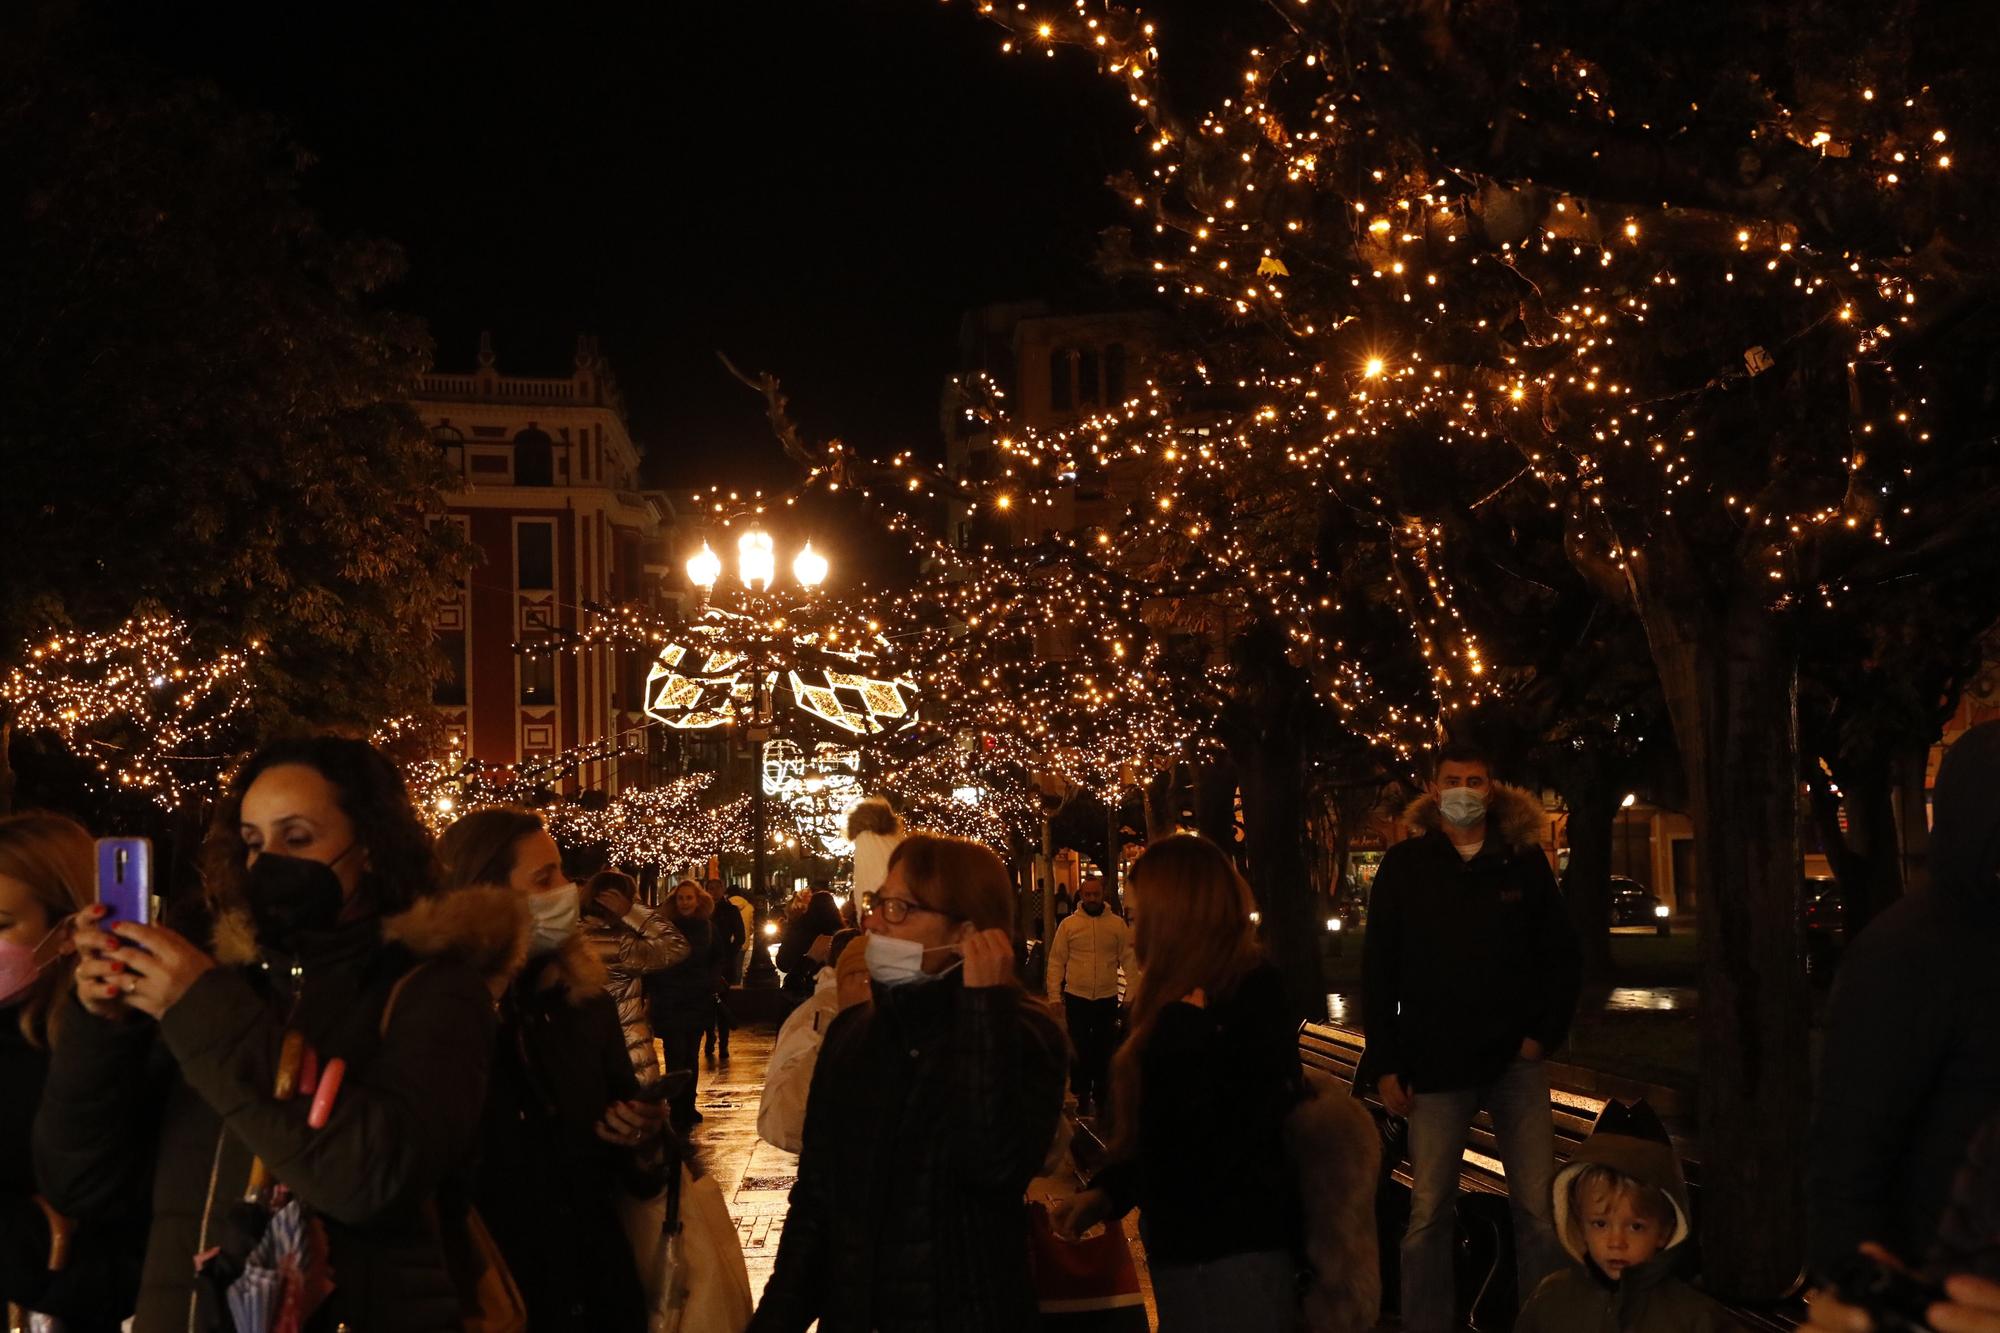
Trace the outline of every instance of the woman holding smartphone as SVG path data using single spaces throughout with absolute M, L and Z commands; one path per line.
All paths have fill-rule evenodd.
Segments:
M 563 871 L 560 850 L 537 814 L 513 807 L 489 807 L 464 816 L 444 832 L 438 845 L 450 894 L 498 887 L 511 895 L 525 932 L 525 965 L 499 997 L 499 1033 L 479 1136 L 478 1206 L 521 1291 L 534 1333 L 641 1333 L 647 1321 L 644 1283 L 623 1225 L 620 1200 L 650 1199 L 665 1187 L 665 1107 L 656 1099 L 643 1099 L 598 953 L 580 929 L 579 888 Z
M 305 1328 L 437 1333 L 462 1327 L 460 1299 L 446 1260 L 446 1232 L 462 1227 L 492 1030 L 491 1001 L 481 970 L 504 965 L 507 949 L 473 912 L 460 919 L 437 911 L 430 842 L 396 767 L 363 741 L 322 737 L 278 742 L 259 751 L 235 772 L 205 844 L 209 925 L 177 930 L 87 911 L 75 932 L 74 998 L 62 1011 L 35 1133 L 37 1174 L 55 1211 L 88 1224 L 150 1194 L 151 1218 L 135 1321 L 137 1332 L 220 1325 L 227 1293 L 270 1211 L 298 1203 L 308 1235 L 322 1237 L 335 1285 L 308 1306 Z

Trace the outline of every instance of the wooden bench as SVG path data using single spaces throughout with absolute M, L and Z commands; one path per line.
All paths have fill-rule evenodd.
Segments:
M 1458 1272 L 1460 1308 L 1469 1311 L 1474 1329 L 1508 1328 L 1517 1301 L 1508 1189 L 1491 1117 L 1482 1109 L 1471 1129 L 1460 1172 Z M 1386 1297 L 1397 1291 L 1401 1238 L 1408 1220 L 1409 1192 L 1413 1184 L 1400 1121 L 1386 1110 L 1370 1088 L 1360 1095 L 1384 1133 L 1385 1186 L 1377 1208 Z M 1298 1046 L 1301 1064 L 1353 1089 L 1365 1042 L 1360 1032 L 1307 1021 L 1300 1026 Z M 1604 1098 L 1557 1088 L 1551 1091 L 1557 1163 L 1566 1162 L 1585 1138 L 1606 1103 Z M 1802 1309 L 1758 1310 L 1729 1305 L 1731 1315 L 1753 1330 L 1790 1330 L 1802 1319 Z M 1693 1144 L 1677 1136 L 1674 1143 L 1687 1177 L 1692 1207 L 1698 1216 L 1700 1165 Z

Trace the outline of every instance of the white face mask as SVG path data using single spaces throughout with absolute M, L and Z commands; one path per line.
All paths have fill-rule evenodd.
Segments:
M 869 933 L 866 940 L 864 957 L 867 970 L 872 980 L 886 987 L 894 987 L 914 982 L 933 980 L 948 973 L 957 963 L 935 974 L 925 973 L 923 966 L 923 957 L 932 952 L 957 952 L 956 946 L 944 946 L 927 949 L 918 941 L 902 939 L 876 933 Z
M 578 886 L 572 882 L 546 890 L 525 894 L 531 917 L 530 956 L 556 951 L 575 935 L 579 925 L 578 900 Z
M 1467 828 L 1476 825 L 1486 817 L 1487 805 L 1485 797 L 1479 793 L 1468 788 L 1451 788 L 1442 793 L 1439 800 L 1439 808 L 1445 820 L 1458 827 Z

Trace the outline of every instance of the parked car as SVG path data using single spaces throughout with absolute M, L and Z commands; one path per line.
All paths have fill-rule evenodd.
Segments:
M 1808 934 L 1844 939 L 1846 929 L 1844 903 L 1835 879 L 1808 877 L 1802 881 L 1802 913 L 1803 927 Z
M 1670 914 L 1657 897 L 1636 881 L 1624 876 L 1612 876 L 1611 881 L 1611 918 L 1614 926 L 1651 925 Z

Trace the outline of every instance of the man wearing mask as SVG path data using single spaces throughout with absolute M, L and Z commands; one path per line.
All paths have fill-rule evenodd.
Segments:
M 1079 1117 L 1093 1114 L 1093 1101 L 1106 1105 L 1109 1062 L 1116 1039 L 1121 970 L 1128 993 L 1137 986 L 1138 970 L 1132 934 L 1123 918 L 1107 909 L 1102 877 L 1092 877 L 1078 890 L 1077 911 L 1059 922 L 1049 954 L 1046 987 L 1049 1004 L 1062 1016 L 1075 1051 L 1071 1069 L 1071 1088 Z
M 704 887 L 714 904 L 711 919 L 711 959 L 715 976 L 715 995 L 707 1028 L 704 1034 L 704 1054 L 712 1061 L 718 1058 L 725 1063 L 729 1057 L 729 1038 L 734 1024 L 725 999 L 728 989 L 741 983 L 746 945 L 755 913 L 746 899 L 729 893 L 721 878 L 709 878 Z
M 1401 1249 L 1401 1314 L 1408 1333 L 1440 1333 L 1458 1326 L 1453 1261 L 1457 1183 L 1471 1122 L 1482 1107 L 1492 1115 L 1507 1176 L 1522 1299 L 1565 1261 L 1552 1225 L 1553 1127 L 1545 1059 L 1564 1040 L 1576 1006 L 1581 961 L 1569 919 L 1541 842 L 1548 821 L 1539 803 L 1528 792 L 1493 781 L 1488 758 L 1471 747 L 1452 745 L 1440 750 L 1434 782 L 1405 815 L 1417 835 L 1387 852 L 1373 887 L 1364 950 L 1363 1007 L 1367 1044 L 1359 1079 L 1374 1082 L 1384 1107 L 1408 1120 L 1413 1183 L 1411 1214 Z

